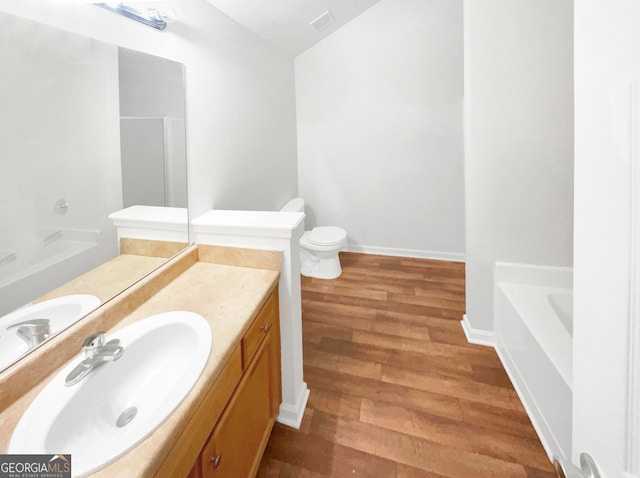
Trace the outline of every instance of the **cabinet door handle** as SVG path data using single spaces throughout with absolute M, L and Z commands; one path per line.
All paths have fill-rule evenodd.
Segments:
M 213 467 L 214 469 L 218 467 L 220 463 L 221 459 L 221 454 L 216 455 L 218 456 L 212 457 L 210 459 L 210 463 Z
M 266 324 L 262 326 L 261 329 L 264 333 L 267 333 L 270 329 L 272 326 L 272 324 Z

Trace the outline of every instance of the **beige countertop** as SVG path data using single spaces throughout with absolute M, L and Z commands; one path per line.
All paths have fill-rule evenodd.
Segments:
M 176 439 L 203 396 L 218 376 L 226 360 L 240 341 L 246 330 L 278 282 L 279 271 L 201 262 L 195 262 L 183 272 L 134 310 L 122 318 L 114 327 L 107 331 L 107 336 L 117 337 L 117 330 L 136 321 L 158 313 L 174 310 L 186 310 L 200 314 L 208 320 L 212 330 L 212 351 L 202 374 L 190 392 L 168 419 L 145 440 L 123 457 L 93 475 L 99 477 L 125 477 L 152 476 L 174 444 Z M 0 413 L 0 450 L 6 450 L 12 432 L 23 413 L 34 398 L 57 372 L 56 371 Z

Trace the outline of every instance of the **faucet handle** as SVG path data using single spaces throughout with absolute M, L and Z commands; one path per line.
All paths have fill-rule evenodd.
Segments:
M 27 328 L 31 333 L 36 334 L 44 332 L 49 334 L 49 319 L 40 318 L 38 319 L 33 319 L 22 321 L 24 322 L 15 323 L 7 327 L 7 330 L 14 328 Z
M 84 350 L 88 358 L 93 357 L 98 349 L 104 345 L 105 341 L 105 331 L 101 331 L 87 337 L 84 341 L 82 345 L 82 350 Z
M 43 342 L 49 338 L 51 334 L 49 319 L 39 318 L 37 319 L 31 319 L 16 323 L 13 324 L 7 327 L 7 330 L 16 328 L 18 337 L 19 337 L 26 342 L 30 350 Z

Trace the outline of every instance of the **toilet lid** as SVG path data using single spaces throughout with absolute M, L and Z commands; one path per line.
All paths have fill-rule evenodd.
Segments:
M 339 227 L 333 226 L 325 226 L 323 227 L 316 227 L 309 233 L 308 238 L 309 242 L 318 245 L 332 245 L 340 243 L 346 238 L 347 234 L 345 230 Z

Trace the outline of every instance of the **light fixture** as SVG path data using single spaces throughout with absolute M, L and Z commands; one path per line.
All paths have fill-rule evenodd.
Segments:
M 176 20 L 176 14 L 174 8 L 152 8 L 138 9 L 117 1 L 110 1 L 101 3 L 95 2 L 94 4 L 99 7 L 120 15 L 140 23 L 158 30 L 164 30 L 168 24 Z

